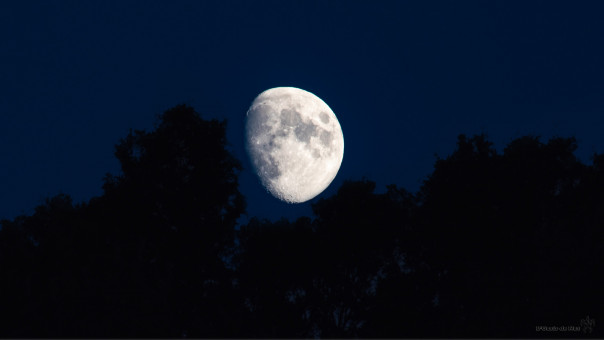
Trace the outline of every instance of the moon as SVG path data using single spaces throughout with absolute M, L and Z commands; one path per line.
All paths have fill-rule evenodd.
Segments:
M 344 142 L 342 130 L 335 114 L 325 102 L 310 92 L 295 87 L 278 87 L 264 91 L 256 97 L 247 112 L 246 123 L 246 148 L 254 169 L 262 184 L 274 197 L 289 203 L 301 203 L 316 197 L 328 187 L 338 173 L 343 158 Z

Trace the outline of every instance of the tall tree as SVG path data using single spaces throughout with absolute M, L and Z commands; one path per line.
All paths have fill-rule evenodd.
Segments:
M 103 196 L 92 199 L 87 203 L 74 206 L 67 195 L 56 196 L 37 208 L 33 215 L 2 222 L 0 258 L 4 272 L 14 277 L 6 288 L 13 296 L 24 298 L 21 302 L 11 304 L 24 315 L 12 317 L 22 322 L 0 326 L 0 335 L 52 337 L 137 337 L 225 336 L 235 331 L 229 319 L 237 309 L 230 292 L 233 275 L 226 263 L 234 245 L 234 230 L 237 219 L 245 208 L 245 201 L 238 189 L 237 174 L 242 167 L 227 149 L 225 122 L 202 119 L 191 107 L 177 106 L 161 115 L 154 132 L 134 131 L 120 141 L 115 153 L 122 166 L 122 174 L 106 176 Z
M 419 224 L 427 260 L 442 278 L 439 285 L 441 307 L 451 321 L 447 332 L 456 336 L 535 336 L 535 325 L 578 324 L 580 313 L 589 313 L 593 308 L 579 312 L 578 306 L 588 307 L 590 303 L 584 298 L 578 304 L 576 298 L 560 297 L 560 292 L 569 287 L 581 288 L 574 270 L 581 259 L 585 259 L 585 232 L 602 237 L 596 226 L 577 223 L 579 215 L 588 216 L 594 213 L 585 211 L 577 215 L 578 200 L 593 202 L 593 198 L 579 191 L 593 171 L 581 164 L 574 154 L 576 143 L 573 138 L 554 138 L 545 144 L 535 137 L 528 136 L 513 140 L 500 156 L 484 136 L 475 136 L 469 139 L 462 135 L 458 141 L 458 147 L 451 156 L 437 161 L 434 171 L 422 188 Z M 594 282 L 597 265 L 581 274 L 588 288 Z M 555 305 L 573 306 L 572 310 L 556 308 Z M 589 294 L 600 295 L 593 288 Z
M 106 177 L 105 198 L 114 216 L 115 221 L 129 236 L 126 244 L 137 252 L 129 254 L 137 260 L 133 264 L 143 271 L 142 275 L 155 275 L 151 279 L 163 281 L 160 286 L 150 289 L 149 294 L 161 292 L 172 316 L 181 327 L 173 336 L 184 334 L 188 336 L 215 336 L 228 330 L 226 310 L 229 302 L 216 300 L 218 295 L 228 298 L 224 293 L 230 285 L 231 279 L 224 262 L 233 246 L 235 223 L 245 208 L 245 201 L 238 189 L 237 175 L 242 166 L 227 149 L 225 122 L 203 120 L 191 107 L 181 105 L 165 112 L 160 118 L 160 122 L 152 132 L 136 131 L 131 133 L 116 146 L 116 156 L 121 163 L 122 175 Z M 166 308 L 165 304 L 157 308 Z

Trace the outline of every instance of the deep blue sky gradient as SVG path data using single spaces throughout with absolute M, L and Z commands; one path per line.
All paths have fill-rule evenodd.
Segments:
M 243 124 L 246 111 L 257 94 L 274 86 L 295 86 L 317 94 L 335 111 L 344 132 L 345 148 L 343 164 L 334 182 L 319 198 L 333 194 L 345 179 L 359 179 L 364 176 L 378 182 L 378 192 L 391 182 L 415 192 L 432 169 L 436 155 L 445 156 L 455 148 L 457 134 L 487 133 L 500 151 L 511 139 L 528 134 L 542 135 L 545 141 L 554 135 L 578 137 L 578 154 L 586 163 L 593 152 L 604 152 L 604 1 L 221 1 L 107 1 L 2 1 L 0 5 L 0 219 L 30 212 L 46 198 L 62 192 L 71 195 L 77 203 L 101 194 L 102 178 L 106 172 L 117 173 L 120 167 L 113 155 L 113 145 L 131 129 L 152 129 L 157 114 L 182 102 L 193 106 L 206 118 L 228 119 L 228 136 L 233 152 L 246 166 L 240 177 L 242 191 L 247 198 L 249 215 L 273 219 L 311 214 L 310 204 L 288 205 L 272 197 L 258 184 L 243 147 Z

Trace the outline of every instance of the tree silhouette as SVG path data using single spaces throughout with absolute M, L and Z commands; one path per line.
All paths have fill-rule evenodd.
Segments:
M 4 220 L 0 221 L 2 229 L 0 231 L 0 269 L 2 273 L 2 280 L 0 280 L 0 298 L 2 302 L 0 306 L 0 331 L 3 337 L 12 337 L 24 334 L 30 325 L 27 317 L 31 308 L 35 308 L 35 300 L 30 299 L 28 292 L 32 290 L 34 282 L 35 250 L 34 245 L 21 227 L 24 217 L 16 217 L 13 221 Z
M 523 137 L 513 141 L 505 149 L 503 155 L 498 155 L 483 135 L 468 139 L 463 135 L 459 138 L 457 150 L 447 158 L 438 160 L 434 171 L 421 190 L 422 204 L 419 209 L 422 238 L 427 260 L 443 278 L 439 290 L 441 306 L 451 322 L 446 333 L 458 336 L 535 336 L 534 325 L 578 324 L 579 318 L 593 311 L 587 299 L 577 299 L 581 294 L 580 277 L 586 280 L 581 284 L 590 286 L 600 265 L 585 269 L 584 275 L 577 276 L 571 268 L 577 265 L 576 261 L 584 257 L 585 240 L 576 219 L 577 192 L 588 173 L 593 171 L 581 164 L 574 155 L 576 144 L 574 139 L 555 138 L 544 144 L 535 137 Z M 563 296 L 561 292 L 572 287 L 576 289 L 573 298 Z M 562 308 L 567 300 L 578 302 L 568 309 Z M 593 200 L 590 196 L 579 194 L 585 200 Z M 602 295 L 593 288 L 589 294 Z
M 216 336 L 228 331 L 225 307 L 229 305 L 227 292 L 231 283 L 231 275 L 223 263 L 233 245 L 235 222 L 245 208 L 244 199 L 238 190 L 237 173 L 242 167 L 226 148 L 225 122 L 207 121 L 200 118 L 191 107 L 179 106 L 165 112 L 160 118 L 161 122 L 152 133 L 138 131 L 131 133 L 116 146 L 116 155 L 122 166 L 122 175 L 108 176 L 104 187 L 106 199 L 121 229 L 130 229 L 131 239 L 126 240 L 125 248 L 137 252 L 127 254 L 136 261 L 133 265 L 144 272 L 138 276 L 151 275 L 151 280 L 137 283 L 145 285 L 147 281 L 154 283 L 147 293 L 151 295 L 160 294 L 165 301 L 154 307 L 162 318 L 155 323 L 161 325 L 165 319 L 174 321 L 166 323 L 175 328 L 163 330 L 170 336 Z M 157 299 L 149 295 L 152 302 Z
M 323 337 L 357 337 L 369 317 L 371 304 L 375 296 L 375 291 L 385 267 L 389 261 L 402 260 L 396 258 L 399 237 L 406 222 L 403 205 L 408 197 L 405 191 L 397 192 L 393 186 L 387 194 L 374 194 L 375 183 L 367 180 L 355 182 L 345 182 L 335 196 L 321 200 L 313 206 L 313 211 L 317 217 L 317 234 L 319 242 L 317 250 L 321 255 L 321 260 L 316 264 L 319 275 L 314 279 L 313 295 L 316 300 L 315 319 Z
M 29 327 L 16 327 L 3 333 L 16 336 L 59 336 L 92 337 L 97 336 L 146 337 L 215 336 L 230 332 L 226 317 L 232 275 L 226 267 L 225 260 L 232 248 L 236 220 L 244 210 L 244 198 L 238 191 L 237 172 L 242 166 L 226 149 L 225 122 L 202 120 L 191 107 L 178 106 L 162 114 L 154 132 L 138 131 L 131 133 L 116 146 L 116 155 L 122 166 L 122 174 L 106 177 L 103 196 L 93 199 L 89 203 L 74 207 L 68 196 L 57 196 L 38 208 L 33 216 L 19 218 L 12 222 L 3 221 L 2 239 L 20 239 L 21 248 L 4 248 L 2 259 L 17 269 L 29 271 L 25 274 L 14 276 L 29 283 L 29 288 L 15 287 L 27 295 Z M 10 258 L 8 252 L 28 250 L 19 259 Z
M 437 158 L 433 172 L 415 195 L 392 184 L 379 194 L 372 180 L 345 181 L 336 194 L 312 204 L 314 216 L 273 222 L 253 217 L 245 226 L 235 222 L 245 209 L 245 201 L 238 189 L 239 163 L 228 150 L 224 122 L 203 120 L 190 106 L 178 106 L 160 115 L 154 131 L 132 131 L 116 145 L 115 154 L 121 165 L 121 174 L 105 176 L 103 195 L 77 205 L 64 193 L 50 198 L 31 215 L 0 221 L 0 337 L 170 337 L 350 338 L 451 337 L 549 337 L 552 333 L 536 332 L 535 326 L 581 325 L 586 336 L 600 337 L 604 280 L 604 155 L 594 154 L 592 165 L 585 165 L 573 155 L 577 147 L 574 138 L 552 138 L 545 144 L 532 135 L 515 139 L 499 154 L 483 134 L 469 138 L 460 134 L 455 151 L 445 158 Z M 553 336 L 577 335 L 573 333 L 560 333 Z
M 241 229 L 241 252 L 238 257 L 238 273 L 243 294 L 257 329 L 248 333 L 263 337 L 355 337 L 370 334 L 364 331 L 368 324 L 375 332 L 384 322 L 376 318 L 377 313 L 387 313 L 375 305 L 381 302 L 376 294 L 387 271 L 402 273 L 403 261 L 401 235 L 406 235 L 411 208 L 414 204 L 413 197 L 405 191 L 392 186 L 383 194 L 374 194 L 375 183 L 368 180 L 345 182 L 336 195 L 313 204 L 316 219 L 302 218 L 293 223 L 283 220 L 274 223 L 254 219 Z M 407 306 L 406 311 L 415 308 Z
M 316 251 L 317 238 L 310 218 L 301 218 L 293 223 L 283 219 L 274 223 L 254 218 L 246 225 L 241 227 L 239 234 L 240 251 L 235 258 L 237 269 L 238 286 L 248 315 L 244 323 L 246 336 L 269 338 L 303 338 L 312 336 L 311 322 L 309 313 L 308 290 L 312 283 L 315 272 L 315 265 L 320 258 Z

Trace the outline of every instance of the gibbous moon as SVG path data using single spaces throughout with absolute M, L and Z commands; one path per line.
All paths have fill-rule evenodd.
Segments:
M 277 87 L 265 91 L 256 97 L 247 113 L 246 130 L 246 146 L 249 157 L 262 184 L 273 196 L 290 203 L 302 203 L 315 197 L 326 189 L 335 177 L 340 167 L 343 157 L 344 145 L 343 134 L 339 123 L 335 115 L 328 105 L 312 93 L 293 87 Z

